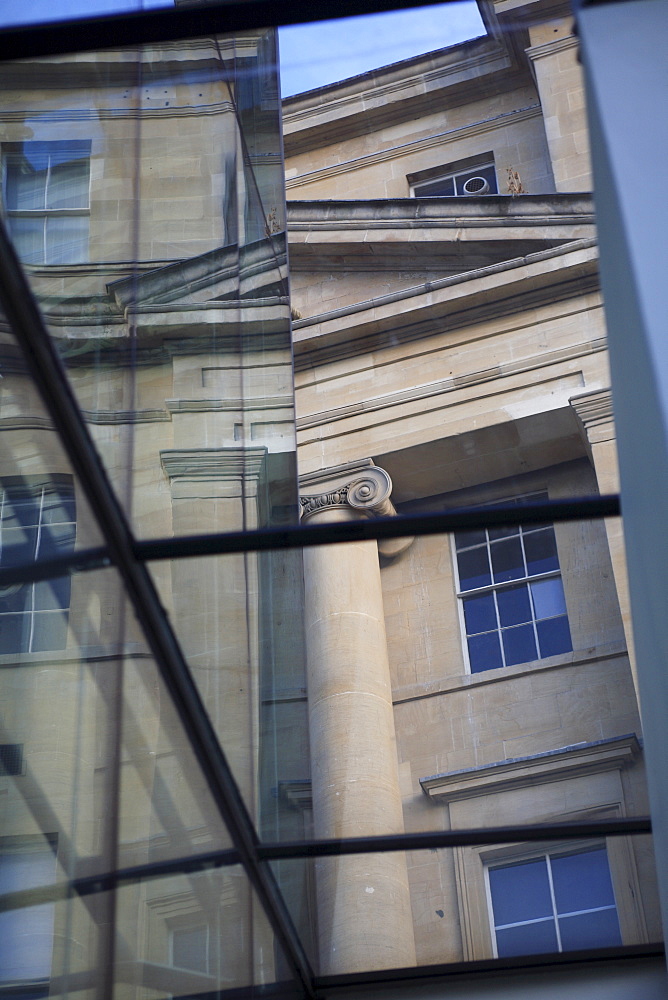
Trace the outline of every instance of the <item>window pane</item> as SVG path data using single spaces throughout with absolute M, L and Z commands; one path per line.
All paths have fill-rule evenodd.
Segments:
M 28 525 L 17 528 L 3 528 L 0 540 L 2 546 L 0 558 L 0 563 L 4 566 L 19 566 L 34 561 L 37 543 L 38 531 L 37 526 Z
M 528 622 L 532 620 L 531 606 L 529 598 L 528 588 L 526 584 L 497 590 L 497 597 L 500 622 L 502 626 L 508 626 Z
M 516 535 L 519 535 L 519 527 L 515 526 L 501 526 L 503 527 L 489 528 L 489 536 L 491 540 L 493 540 Z
M 52 168 L 47 191 L 47 209 L 87 208 L 89 201 L 89 160 L 86 159 L 63 163 Z
M 28 218 L 10 217 L 8 221 L 11 235 L 15 245 L 17 254 L 22 261 L 29 264 L 38 264 L 44 262 L 44 231 L 45 221 L 44 217 Z
M 34 585 L 34 606 L 37 611 L 44 610 L 65 609 L 70 606 L 71 578 L 67 576 L 61 578 L 39 582 Z
M 532 532 L 524 535 L 524 543 L 528 575 L 534 575 L 559 569 L 559 567 L 554 530 L 550 528 L 537 532 Z
M 497 627 L 496 613 L 494 603 L 494 597 L 492 592 L 478 596 L 464 599 L 464 611 L 467 634 L 471 635 L 475 633 L 486 632 Z
M 455 193 L 454 180 L 451 178 L 439 179 L 426 183 L 422 184 L 415 188 L 415 193 L 417 197 L 453 196 Z
M 494 632 L 468 638 L 468 647 L 471 672 L 478 672 L 503 666 L 498 633 Z
M 564 913 L 614 904 L 615 903 L 606 850 L 602 849 L 569 855 L 560 855 L 551 857 L 552 873 L 557 912 Z
M 491 548 L 491 556 L 495 583 L 525 577 L 524 563 L 520 541 L 518 537 L 492 543 Z
M 551 617 L 567 613 L 562 582 L 560 577 L 554 577 L 530 583 L 535 611 L 536 619 Z
M 543 857 L 515 865 L 489 869 L 489 878 L 493 907 L 495 925 L 498 926 L 552 915 L 552 907 L 546 859 Z
M 87 215 L 81 216 L 64 216 L 48 217 L 46 227 L 46 264 L 64 264 L 81 262 L 88 257 L 88 240 L 90 221 Z
M 562 943 L 562 951 L 590 948 L 612 946 L 622 944 L 621 934 L 616 909 L 610 909 L 597 912 L 589 913 L 559 919 L 559 926 Z
M 532 625 L 524 625 L 508 629 L 502 631 L 505 658 L 507 665 L 528 662 L 537 658 L 536 644 Z
M 558 952 L 558 945 L 554 921 L 552 919 L 544 921 L 496 931 L 498 957 Z
M 0 613 L 15 612 L 24 612 L 30 610 L 31 606 L 31 586 L 28 584 L 15 584 L 4 587 L 0 587 Z
M 566 616 L 537 622 L 537 628 L 541 657 L 546 657 L 570 651 L 573 649 L 568 620 Z
M 30 625 L 32 616 L 28 614 L 1 614 L 0 619 L 0 654 L 12 653 L 29 649 Z
M 475 531 L 455 532 L 455 539 L 457 551 L 474 545 L 486 543 L 486 534 L 484 530 Z
M 172 964 L 178 967 L 201 972 L 206 974 L 209 970 L 208 955 L 208 929 L 205 925 L 192 928 L 177 928 L 172 931 Z
M 23 616 L 29 621 L 32 616 L 33 628 L 32 641 L 29 650 L 34 652 L 65 649 L 66 644 L 68 615 L 59 611 L 43 611 L 30 616 Z
M 458 561 L 461 590 L 469 590 L 492 583 L 486 546 L 458 554 Z
M 30 158 L 22 153 L 12 153 L 7 155 L 6 162 L 6 191 L 7 209 L 12 210 L 39 210 L 45 208 L 45 197 L 48 157 L 40 152 L 35 152 Z

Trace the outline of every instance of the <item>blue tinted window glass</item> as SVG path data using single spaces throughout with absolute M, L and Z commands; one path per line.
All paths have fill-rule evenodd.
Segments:
M 31 616 L 26 614 L 0 614 L 0 653 L 11 653 L 28 649 L 30 630 Z
M 487 550 L 485 546 L 467 551 L 458 554 L 458 561 L 461 590 L 468 590 L 487 585 L 491 582 L 491 578 Z
M 56 579 L 37 582 L 34 588 L 34 604 L 35 610 L 41 610 L 64 609 L 69 607 L 71 590 L 71 579 L 70 576 Z
M 566 616 L 559 617 L 538 622 L 536 626 L 538 634 L 541 658 L 571 651 L 573 649 L 568 620 Z
M 507 665 L 528 662 L 537 658 L 537 653 L 534 634 L 533 625 L 522 625 L 511 628 L 502 631 L 504 651 Z
M 494 581 L 498 583 L 524 577 L 525 573 L 520 538 L 516 537 L 496 542 L 491 545 L 491 553 Z
M 566 614 L 566 606 L 562 582 L 560 577 L 551 577 L 546 579 L 532 582 L 530 586 L 535 610 L 535 617 L 539 619 Z
M 484 530 L 480 530 L 476 531 L 455 532 L 455 541 L 457 550 L 479 544 L 483 544 L 486 543 L 486 535 Z
M 504 588 L 497 591 L 497 599 L 501 626 L 507 626 L 530 622 L 532 617 L 528 588 L 526 584 Z
M 493 540 L 516 535 L 519 535 L 519 526 L 502 526 L 489 529 L 489 536 L 491 540 Z
M 492 632 L 467 638 L 471 672 L 478 672 L 503 666 L 498 633 Z
M 554 531 L 551 527 L 542 531 L 525 534 L 524 542 L 528 573 L 530 576 L 559 569 L 559 566 Z
M 66 647 L 67 627 L 67 614 L 56 611 L 46 611 L 37 613 L 33 616 L 24 616 L 29 623 L 31 617 L 33 621 L 33 631 L 31 651 L 44 651 L 62 649 Z
M 622 944 L 621 934 L 616 909 L 610 909 L 601 911 L 558 919 L 563 951 L 600 947 L 613 946 Z
M 495 925 L 497 926 L 549 916 L 553 913 L 546 860 L 545 857 L 515 865 L 489 869 L 489 878 Z
M 31 610 L 31 586 L 28 584 L 17 584 L 4 587 L 0 587 L 0 613 L 9 612 L 23 612 Z
M 602 848 L 597 850 L 570 855 L 558 855 L 551 857 L 552 874 L 557 912 L 564 913 L 614 904 L 614 896 L 606 850 Z
M 37 542 L 38 529 L 34 526 L 3 528 L 1 539 L 2 549 L 1 547 L 0 561 L 3 566 L 19 566 L 34 561 Z
M 488 631 L 497 628 L 497 622 L 494 601 L 492 592 L 481 595 L 464 599 L 464 611 L 467 635 Z
M 558 945 L 554 921 L 550 919 L 536 923 L 509 928 L 496 931 L 498 957 L 503 957 L 558 952 Z

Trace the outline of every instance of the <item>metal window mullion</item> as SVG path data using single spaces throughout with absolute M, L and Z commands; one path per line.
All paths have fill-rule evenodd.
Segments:
M 546 861 L 551 900 L 553 911 L 553 917 L 556 933 L 559 953 L 563 951 L 558 917 L 558 913 L 552 875 L 551 862 L 551 858 L 549 854 L 544 855 Z

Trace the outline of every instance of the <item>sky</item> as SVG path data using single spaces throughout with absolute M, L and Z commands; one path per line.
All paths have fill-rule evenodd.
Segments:
M 484 28 L 474 0 L 374 15 L 288 27 L 279 29 L 282 91 L 284 97 L 318 87 L 420 54 L 484 34 Z M 57 18 L 98 15 L 128 10 L 172 6 L 170 0 L 0 0 L 0 27 L 53 20 Z

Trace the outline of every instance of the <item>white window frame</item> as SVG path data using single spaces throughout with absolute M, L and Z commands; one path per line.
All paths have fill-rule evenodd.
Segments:
M 520 927 L 540 922 L 547 923 L 550 919 L 554 927 L 557 940 L 557 951 L 561 953 L 578 949 L 563 949 L 558 918 L 572 915 L 598 912 L 614 909 L 620 929 L 620 939 L 622 934 L 618 900 L 616 896 L 611 863 L 606 843 L 598 841 L 584 844 L 564 844 L 557 847 L 538 847 L 534 850 L 525 850 L 520 853 L 485 863 L 484 870 L 485 888 L 491 940 L 494 958 L 499 958 L 496 932 L 505 927 L 515 926 Z M 551 917 L 526 920 L 507 925 L 495 925 L 492 894 L 490 882 L 490 871 L 494 869 L 507 868 L 542 859 L 546 859 L 552 910 Z M 598 850 L 605 851 L 613 894 L 614 903 L 604 907 L 596 907 L 564 913 L 558 912 L 553 883 L 552 869 L 550 861 L 553 857 L 591 853 Z
M 480 596 L 489 593 L 493 593 L 497 627 L 495 633 L 498 637 L 502 661 L 501 666 L 488 669 L 507 669 L 529 662 L 537 662 L 547 657 L 541 656 L 539 639 L 536 626 L 536 622 L 550 620 L 536 617 L 530 590 L 529 591 L 532 610 L 532 619 L 525 624 L 532 624 L 537 654 L 536 659 L 507 664 L 502 638 L 503 627 L 500 621 L 498 608 L 497 593 L 513 586 L 544 580 L 557 578 L 561 581 L 565 600 L 565 588 L 563 588 L 563 575 L 560 562 L 558 569 L 496 583 L 492 582 L 481 587 L 468 590 L 461 589 L 458 555 L 455 534 L 451 535 L 451 549 L 453 562 L 458 614 L 462 639 L 464 661 L 468 674 L 485 674 L 488 670 L 474 671 L 471 668 L 467 630 L 464 611 L 464 602 L 466 598 Z M 492 501 L 481 506 L 490 506 L 505 503 L 515 503 L 519 506 L 524 503 L 547 498 L 547 492 L 543 490 Z M 486 545 L 488 553 L 491 553 L 489 536 L 487 535 Z M 518 537 L 524 537 L 521 529 Z M 565 616 L 569 619 L 567 606 Z M 573 647 L 571 634 L 571 652 Z M 524 559 L 526 559 L 522 542 Z
M 44 207 L 32 209 L 26 208 L 7 208 L 8 160 L 14 153 L 8 147 L 10 143 L 4 143 L 2 151 L 2 177 L 3 199 L 9 224 L 10 234 L 12 229 L 12 219 L 42 219 L 42 252 L 40 260 L 27 262 L 35 266 L 67 265 L 57 259 L 52 259 L 54 255 L 49 253 L 48 232 L 49 223 L 61 219 L 68 219 L 80 217 L 90 219 L 91 189 L 91 172 L 90 168 L 91 152 L 91 142 L 87 140 L 73 140 L 73 144 L 77 142 L 88 147 L 88 160 L 89 166 L 86 193 L 86 205 L 78 208 L 61 208 L 55 209 L 47 207 L 48 194 L 52 170 L 52 153 L 48 153 L 48 161 L 44 185 Z M 89 233 L 86 238 L 86 249 L 79 260 L 73 263 L 86 263 L 89 259 L 88 245 Z M 35 142 L 48 147 L 50 143 L 46 140 L 35 140 Z M 30 145 L 30 140 L 22 142 L 23 146 Z M 53 140 L 54 147 L 61 140 Z

